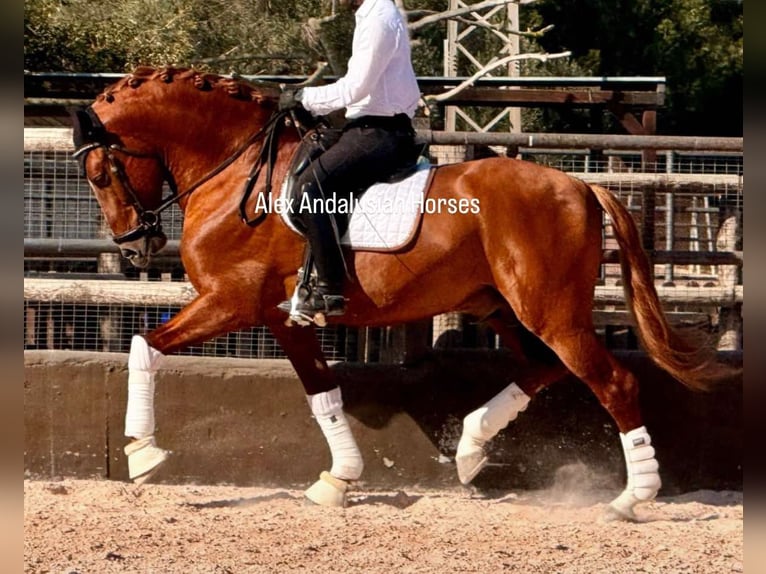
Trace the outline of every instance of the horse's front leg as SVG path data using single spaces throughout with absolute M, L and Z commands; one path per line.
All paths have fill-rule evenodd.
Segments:
M 133 440 L 125 448 L 128 461 L 130 479 L 139 484 L 146 482 L 167 459 L 170 453 L 155 444 L 155 411 L 154 407 L 155 385 L 155 376 L 165 355 L 193 344 L 202 342 L 220 334 L 246 326 L 248 321 L 234 310 L 226 313 L 227 306 L 221 303 L 213 293 L 198 297 L 169 321 L 145 336 L 135 335 L 131 342 L 128 364 L 128 398 L 125 419 L 125 436 Z
M 348 482 L 358 480 L 363 470 L 363 460 L 344 413 L 341 391 L 336 382 L 334 375 L 328 366 L 313 327 L 287 327 L 281 323 L 268 325 L 294 367 L 305 389 L 309 406 L 327 441 L 332 457 L 332 465 L 329 472 L 323 470 L 319 479 L 305 492 L 305 496 L 314 503 L 325 506 L 345 506 Z

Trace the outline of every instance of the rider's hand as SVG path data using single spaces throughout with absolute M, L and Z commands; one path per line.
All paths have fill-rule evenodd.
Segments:
M 281 111 L 289 111 L 301 107 L 301 100 L 302 90 L 300 89 L 296 90 L 291 88 L 286 88 L 280 95 L 278 105 L 278 109 Z

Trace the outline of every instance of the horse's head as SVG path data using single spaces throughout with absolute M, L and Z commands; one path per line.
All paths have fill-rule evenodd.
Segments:
M 238 79 L 200 73 L 190 69 L 162 68 L 138 68 L 99 95 L 94 103 L 85 110 L 78 110 L 73 117 L 76 153 L 122 254 L 136 267 L 144 268 L 167 241 L 160 224 L 160 213 L 177 201 L 183 210 L 189 195 L 227 167 L 263 134 L 263 127 L 275 111 L 279 91 L 276 86 L 256 88 Z M 168 183 L 174 195 L 163 200 L 163 181 Z
M 163 181 L 167 179 L 173 185 L 158 151 L 150 149 L 144 142 L 131 141 L 107 130 L 92 107 L 85 110 L 78 110 L 73 117 L 74 128 L 75 154 L 93 191 L 122 254 L 135 266 L 141 268 L 147 267 L 152 256 L 165 246 L 167 239 L 161 228 L 159 208 L 162 203 Z

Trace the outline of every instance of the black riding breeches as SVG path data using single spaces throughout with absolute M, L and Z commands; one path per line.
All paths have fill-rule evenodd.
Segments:
M 338 242 L 347 225 L 347 210 L 339 214 L 340 200 L 345 200 L 345 206 L 349 205 L 353 195 L 379 181 L 384 180 L 410 159 L 413 146 L 414 134 L 407 116 L 391 118 L 366 117 L 349 122 L 337 143 L 312 162 L 301 174 L 296 186 L 298 191 L 293 210 L 304 227 L 311 247 L 318 276 L 318 285 L 339 292 L 344 276 L 343 260 Z

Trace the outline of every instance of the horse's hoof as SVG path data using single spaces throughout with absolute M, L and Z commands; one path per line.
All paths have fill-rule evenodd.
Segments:
M 470 453 L 456 456 L 455 460 L 456 462 L 458 477 L 461 484 L 465 485 L 469 484 L 488 463 L 488 458 L 482 449 Z
M 602 522 L 614 522 L 618 521 L 627 522 L 637 522 L 637 517 L 631 508 L 623 508 L 621 509 L 611 504 L 610 503 L 601 518 Z
M 309 501 L 320 506 L 335 507 L 346 507 L 346 492 L 349 484 L 345 481 L 334 477 L 327 471 L 323 471 L 320 475 L 320 479 L 305 491 L 305 498 Z
M 171 452 L 157 447 L 153 436 L 151 436 L 131 442 L 125 447 L 124 451 L 128 458 L 129 477 L 136 484 L 141 485 L 148 481 L 166 461 Z

